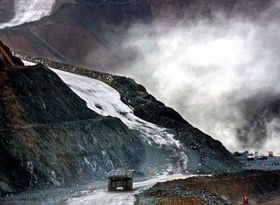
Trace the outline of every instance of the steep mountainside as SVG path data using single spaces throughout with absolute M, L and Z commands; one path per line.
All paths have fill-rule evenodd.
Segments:
M 180 22 L 188 23 L 202 17 L 209 19 L 213 18 L 217 13 L 221 12 L 229 18 L 243 16 L 254 19 L 261 18 L 265 18 L 264 21 L 274 19 L 279 19 L 279 12 L 276 10 L 269 11 L 269 16 L 264 17 L 263 13 L 268 10 L 275 1 L 254 0 L 250 1 L 236 0 L 223 1 L 219 0 L 212 0 L 210 4 L 208 0 L 188 0 L 184 1 L 180 0 L 124 0 L 120 1 L 106 0 L 108 1 L 98 0 L 91 1 L 85 0 L 65 0 L 63 1 L 57 1 L 54 11 L 51 15 L 43 18 L 39 21 L 21 25 L 16 27 L 4 29 L 0 31 L 0 38 L 14 50 L 24 52 L 31 55 L 45 57 L 63 62 L 67 62 L 71 64 L 81 65 L 101 71 L 116 71 L 123 63 L 128 61 L 134 57 L 130 51 L 122 50 L 122 46 L 127 37 L 127 32 L 131 26 L 138 24 L 147 24 L 152 25 L 156 23 L 162 24 L 166 27 Z
M 222 143 L 212 138 L 191 125 L 184 119 L 177 112 L 171 108 L 167 107 L 161 102 L 157 100 L 151 95 L 147 93 L 144 87 L 136 83 L 132 80 L 124 77 L 114 77 L 114 81 L 110 85 L 120 92 L 121 98 L 125 103 L 133 107 L 135 115 L 152 123 L 174 130 L 175 134 L 175 139 L 177 139 L 189 148 L 188 155 L 189 160 L 188 167 L 191 170 L 197 170 L 198 172 L 205 173 L 210 172 L 207 170 L 224 171 L 228 171 L 236 168 L 238 164 L 237 160 L 231 159 L 231 153 L 226 150 Z
M 104 171 L 109 171 L 115 166 L 121 166 L 124 161 L 130 166 L 134 167 L 143 160 L 143 155 L 144 151 L 143 144 L 139 138 L 139 133 L 130 129 L 122 123 L 119 119 L 110 117 L 103 117 L 91 110 L 87 108 L 86 103 L 81 99 L 54 73 L 45 67 L 40 65 L 31 67 L 7 67 L 6 65 L 1 67 L 0 74 L 1 83 L 0 88 L 0 116 L 0 144 L 1 150 L 0 167 L 0 193 L 19 191 L 31 185 L 37 185 L 41 186 L 52 185 L 64 185 L 83 182 L 95 178 L 105 178 Z
M 66 3 L 57 8 L 51 16 L 42 19 L 38 22 L 27 24 L 12 28 L 1 30 L 0 38 L 14 50 L 21 51 L 37 56 L 47 57 L 65 62 L 70 62 L 74 64 L 80 64 L 90 66 L 100 70 L 113 70 L 119 67 L 121 57 L 118 50 L 111 50 L 120 44 L 126 30 L 132 23 L 139 22 L 149 22 L 151 19 L 151 14 L 147 5 L 140 3 L 135 4 L 131 2 L 122 4 L 114 2 L 108 2 L 82 1 L 78 3 Z
M 172 109 L 166 107 L 146 92 L 144 87 L 125 77 L 112 76 L 108 74 L 85 70 L 75 67 L 49 61 L 48 67 L 40 64 L 32 66 L 24 66 L 20 60 L 12 56 L 8 48 L 1 45 L 0 59 L 2 63 L 0 71 L 0 145 L 1 149 L 0 168 L 0 194 L 20 191 L 30 186 L 64 186 L 86 182 L 97 179 L 104 179 L 108 171 L 121 166 L 125 163 L 130 167 L 134 168 L 138 174 L 148 175 L 151 169 L 156 169 L 158 173 L 191 172 L 235 171 L 240 169 L 240 165 L 220 143 L 191 126 L 177 113 Z M 50 70 L 49 67 L 87 74 L 90 78 L 54 69 Z
M 171 131 L 175 139 L 179 140 L 184 146 L 189 160 L 187 164 L 188 170 L 192 172 L 209 173 L 216 171 L 232 171 L 238 169 L 239 164 L 219 141 L 217 141 L 210 137 L 191 125 L 184 119 L 177 112 L 171 108 L 167 107 L 150 95 L 142 85 L 138 84 L 133 80 L 129 78 L 88 70 L 74 66 L 67 65 L 44 59 L 21 55 L 17 55 L 23 59 L 27 59 L 30 61 L 41 63 L 49 67 L 56 68 L 66 71 L 75 73 L 100 80 L 109 85 L 118 91 L 123 102 L 133 108 L 133 114 L 142 119 L 168 129 Z

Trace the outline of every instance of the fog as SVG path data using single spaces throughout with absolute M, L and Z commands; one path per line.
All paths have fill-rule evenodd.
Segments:
M 130 76 L 140 83 L 146 86 L 149 92 L 169 106 L 173 107 L 189 122 L 214 138 L 219 140 L 231 151 L 248 149 L 265 152 L 271 150 L 279 153 L 280 141 L 280 121 L 277 109 L 271 109 L 271 104 L 280 99 L 279 79 L 280 75 L 280 41 L 279 22 L 268 18 L 266 13 L 259 15 L 258 19 L 239 17 L 229 18 L 218 12 L 211 20 L 205 18 L 186 23 L 182 22 L 175 25 L 136 25 L 130 30 L 125 44 L 122 49 L 129 54 L 131 61 L 124 66 L 120 73 Z M 273 9 L 279 9 L 279 5 L 274 5 Z

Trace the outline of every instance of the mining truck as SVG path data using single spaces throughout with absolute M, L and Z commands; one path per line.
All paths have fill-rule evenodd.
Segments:
M 127 191 L 131 191 L 133 188 L 133 174 L 134 170 L 123 169 L 122 167 L 122 169 L 112 170 L 108 175 L 108 191 L 114 191 L 119 187 L 123 187 L 123 190 Z

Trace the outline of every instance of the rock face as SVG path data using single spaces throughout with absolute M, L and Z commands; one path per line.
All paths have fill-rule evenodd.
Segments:
M 189 149 L 188 154 L 189 161 L 188 166 L 189 170 L 204 173 L 219 171 L 230 171 L 237 170 L 239 166 L 239 162 L 232 158 L 231 154 L 222 144 L 222 143 L 212 138 L 191 125 L 184 119 L 173 109 L 165 106 L 162 102 L 160 102 L 147 92 L 143 86 L 128 78 L 115 76 L 111 86 L 118 90 L 121 96 L 121 99 L 127 104 L 133 107 L 135 115 L 145 120 L 161 126 L 172 130 L 176 133 L 175 138 L 184 144 Z
M 176 140 L 178 140 L 185 146 L 188 159 L 188 164 L 187 166 L 189 171 L 195 173 L 208 173 L 224 171 L 226 172 L 230 171 L 238 171 L 241 165 L 238 161 L 234 159 L 229 151 L 218 141 L 212 138 L 191 125 L 184 119 L 173 109 L 165 106 L 162 102 L 160 102 L 150 95 L 142 85 L 138 84 L 133 80 L 129 78 L 88 70 L 78 67 L 60 63 L 44 59 L 21 55 L 17 55 L 22 58 L 41 63 L 47 66 L 75 73 L 93 78 L 98 79 L 109 85 L 115 89 L 120 93 L 121 99 L 123 102 L 133 108 L 133 111 L 136 116 L 144 120 L 168 129 L 172 131 Z
M 24 66 L 24 65 L 19 58 L 13 56 L 10 50 L 7 46 L 4 45 L 2 41 L 0 41 L 0 60 L 1 64 L 0 64 L 2 68 L 6 67 L 19 66 Z
M 184 1 L 178 0 L 151 0 L 150 3 L 151 11 L 153 15 L 156 22 L 159 23 L 172 24 L 182 22 L 187 24 L 199 19 L 204 18 L 210 19 L 214 18 L 217 13 L 224 15 L 224 18 L 232 18 L 241 16 L 254 19 L 264 17 L 261 15 L 275 3 L 272 1 L 268 2 L 261 0 L 250 1 L 234 0 L 227 1 L 215 0 L 210 1 L 206 0 L 188 0 Z M 269 18 L 277 18 L 278 14 L 271 12 Z
M 22 190 L 29 186 L 66 185 L 77 183 L 86 182 L 95 178 L 105 178 L 104 171 L 109 171 L 115 166 L 120 166 L 125 161 L 128 165 L 132 167 L 141 161 L 144 153 L 142 144 L 138 137 L 139 133 L 128 128 L 119 119 L 110 117 L 103 117 L 88 109 L 85 102 L 81 99 L 54 73 L 45 67 L 41 65 L 30 67 L 15 67 L 7 69 L 5 65 L 3 70 L 0 70 L 0 149 L 1 156 L 0 161 L 0 194 Z
M 170 158 L 170 165 L 181 167 L 176 163 L 186 165 L 189 172 L 196 172 L 211 173 L 217 171 L 235 171 L 240 169 L 240 165 L 221 144 L 192 126 L 180 116 L 177 112 L 163 104 L 147 93 L 144 87 L 125 77 L 113 76 L 109 74 L 86 70 L 76 67 L 45 60 L 39 60 L 48 66 L 84 75 L 101 80 L 106 83 L 108 93 L 114 88 L 119 91 L 122 102 L 134 109 L 134 113 L 138 118 L 131 113 L 125 112 L 114 103 L 113 107 L 118 113 L 117 118 L 95 113 L 104 105 L 92 105 L 96 110 L 88 108 L 86 102 L 73 92 L 75 82 L 70 82 L 66 85 L 53 71 L 41 64 L 25 67 L 19 59 L 12 56 L 8 48 L 0 44 L 1 55 L 0 86 L 0 194 L 22 191 L 28 187 L 57 186 L 66 186 L 81 183 L 86 183 L 90 180 L 104 179 L 109 170 L 123 166 L 124 162 L 130 167 L 145 174 L 149 171 L 149 167 L 157 167 L 163 171 L 168 170 L 163 163 Z M 85 88 L 86 97 L 91 95 L 96 98 L 94 93 L 98 90 Z M 83 93 L 83 88 L 78 87 L 79 94 Z M 130 124 L 124 124 L 127 120 L 131 120 Z M 110 96 L 101 100 L 109 100 Z M 147 140 L 149 136 L 153 141 Z M 32 58 L 35 62 L 37 58 Z
M 188 23 L 202 17 L 209 19 L 213 18 L 216 12 L 222 12 L 229 18 L 241 15 L 254 19 L 263 17 L 262 13 L 266 11 L 274 2 L 261 0 L 249 1 L 237 0 L 229 1 L 213 0 L 210 4 L 208 0 L 189 0 L 185 1 L 179 0 L 132 0 L 113 1 L 109 0 L 105 1 L 97 0 L 92 1 L 82 0 L 65 0 L 63 1 L 57 1 L 55 9 L 51 16 L 46 17 L 36 22 L 25 24 L 17 27 L 4 29 L 0 31 L 0 38 L 10 47 L 14 50 L 19 51 L 35 56 L 48 58 L 62 62 L 66 62 L 91 68 L 101 71 L 116 71 L 123 63 L 129 61 L 134 54 L 120 49 L 127 36 L 127 31 L 131 26 L 139 24 L 148 24 L 153 27 L 154 23 L 158 23 L 162 24 L 166 27 L 181 22 Z M 266 20 L 279 19 L 279 12 L 272 11 Z
M 116 46 L 120 44 L 124 36 L 126 29 L 133 23 L 139 22 L 140 23 L 150 21 L 152 17 L 150 13 L 147 5 L 140 3 L 123 3 L 96 1 L 78 1 L 78 3 L 73 3 L 65 1 L 66 3 L 58 6 L 51 16 L 42 19 L 38 22 L 31 23 L 12 28 L 8 28 L 0 31 L 0 38 L 15 51 L 22 51 L 32 55 L 50 58 L 73 64 L 82 65 L 92 67 L 102 71 L 117 69 L 120 65 L 122 56 L 120 56 L 119 50 L 113 50 Z

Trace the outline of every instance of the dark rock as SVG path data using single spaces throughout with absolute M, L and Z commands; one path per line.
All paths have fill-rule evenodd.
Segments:
M 20 66 L 24 66 L 24 65 L 20 59 L 16 57 L 13 56 L 9 48 L 3 44 L 1 40 L 0 41 L 0 67 L 4 68 L 5 67 Z
M 56 186 L 64 186 L 79 183 L 87 183 L 92 180 L 106 178 L 106 172 L 121 165 L 125 162 L 131 167 L 137 168 L 143 158 L 144 149 L 138 132 L 128 129 L 119 119 L 110 117 L 103 117 L 88 109 L 85 102 L 78 97 L 55 73 L 41 65 L 30 67 L 23 67 L 19 69 L 0 70 L 0 155 L 0 194 L 21 191 L 29 187 Z

